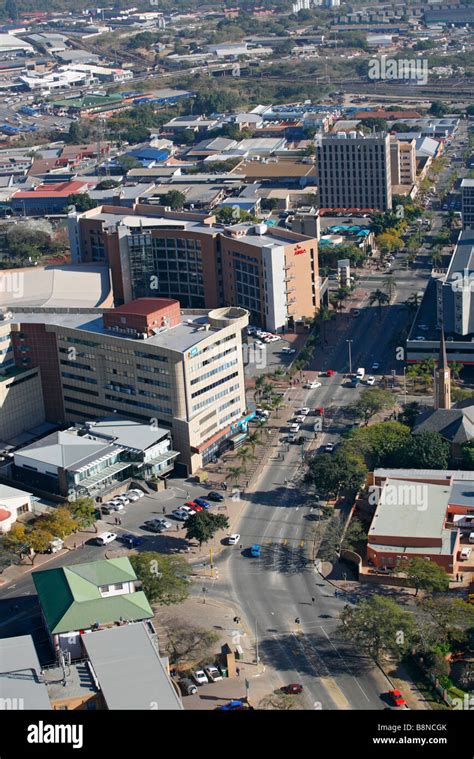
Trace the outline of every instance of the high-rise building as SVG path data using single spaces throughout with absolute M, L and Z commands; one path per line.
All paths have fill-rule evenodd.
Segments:
M 474 179 L 464 178 L 461 183 L 462 199 L 462 225 L 463 229 L 474 229 Z
M 385 134 L 364 135 L 359 132 L 353 131 L 327 135 L 318 135 L 317 140 L 317 180 L 320 209 L 343 210 L 375 210 L 384 211 L 392 208 L 390 143 L 389 136 Z
M 93 418 L 116 415 L 170 430 L 174 448 L 180 455 L 177 461 L 191 474 L 218 453 L 231 437 L 246 427 L 246 406 L 242 349 L 242 330 L 248 323 L 248 311 L 235 307 L 210 310 L 181 311 L 179 301 L 155 298 L 136 300 L 120 307 L 104 311 L 79 309 L 14 312 L 10 320 L 18 366 L 39 368 L 42 376 L 48 420 L 56 423 L 89 421 Z
M 263 224 L 238 223 L 227 226 L 215 224 L 215 217 L 194 213 L 176 214 L 141 203 L 131 211 L 115 206 L 106 206 L 68 217 L 72 256 L 75 262 L 107 262 L 110 266 L 114 295 L 118 303 L 144 297 L 160 297 L 176 299 L 186 308 L 210 308 L 238 306 L 249 310 L 252 323 L 273 331 L 282 330 L 301 318 L 313 316 L 320 303 L 317 239 L 284 229 Z
M 412 187 L 416 180 L 416 142 L 414 139 L 407 141 L 400 141 L 396 139 L 392 139 L 390 143 L 391 165 L 391 175 L 392 193 L 396 193 L 396 185 Z

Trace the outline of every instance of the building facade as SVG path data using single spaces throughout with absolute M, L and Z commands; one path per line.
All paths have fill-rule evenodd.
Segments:
M 73 260 L 77 262 L 107 262 L 110 268 L 116 302 L 128 302 L 136 298 L 160 296 L 179 300 L 185 308 L 212 308 L 236 306 L 249 310 L 251 322 L 275 331 L 282 330 L 303 317 L 312 317 L 320 304 L 317 238 L 262 224 L 236 224 L 226 227 L 215 224 L 215 217 L 196 214 L 175 214 L 143 204 L 128 212 L 113 206 L 99 208 L 79 215 L 71 214 L 69 218 L 69 232 Z
M 382 134 L 364 136 L 360 132 L 353 131 L 334 134 L 317 136 L 317 179 L 320 209 L 349 209 L 385 211 L 392 208 L 390 140 L 388 135 Z
M 463 229 L 474 229 L 474 179 L 465 178 L 461 180 L 462 203 L 462 225 Z
M 239 307 L 181 312 L 178 301 L 154 298 L 137 300 L 109 311 L 96 310 L 19 312 L 12 315 L 12 328 L 17 358 L 21 361 L 20 345 L 31 361 L 52 379 L 51 383 L 44 382 L 46 415 L 49 422 L 85 422 L 97 417 L 116 415 L 172 431 L 173 448 L 180 453 L 178 461 L 189 472 L 194 472 L 211 457 L 238 426 L 246 408 L 242 351 L 242 330 L 248 323 L 248 311 Z M 38 334 L 47 339 L 37 340 Z

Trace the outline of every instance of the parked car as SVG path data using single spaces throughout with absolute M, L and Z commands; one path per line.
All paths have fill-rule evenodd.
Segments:
M 251 546 L 250 551 L 250 555 L 255 558 L 256 558 L 260 557 L 261 553 L 261 547 L 259 544 L 255 544 Z
M 330 442 L 331 443 L 326 444 L 325 448 L 325 452 L 330 453 L 334 452 L 335 444 Z
M 296 433 L 290 433 L 287 438 L 288 443 L 297 443 L 299 439 L 300 436 Z
M 334 376 L 336 372 L 334 371 L 336 370 L 328 369 L 324 374 L 325 376 L 330 377 Z
M 121 496 L 117 496 L 114 500 L 117 504 L 117 505 L 121 504 L 123 505 L 127 505 L 131 502 L 130 501 L 128 497 L 124 495 L 119 495 Z
M 60 538 L 56 537 L 51 540 L 50 540 L 48 548 L 48 553 L 55 553 L 61 551 L 64 546 L 64 542 L 65 541 Z
M 144 492 L 139 489 L 132 489 L 128 491 L 128 495 L 131 494 L 138 496 L 138 498 L 142 498 L 145 494 Z
M 183 678 L 178 681 L 179 688 L 184 696 L 190 695 L 194 695 L 197 691 L 197 687 L 190 678 Z
M 196 498 L 194 502 L 199 506 L 206 510 L 211 508 L 211 504 L 207 503 L 209 502 L 202 498 Z
M 208 678 L 210 682 L 214 682 L 222 680 L 222 676 L 218 669 L 215 665 L 205 665 L 203 669 Z
M 324 414 L 324 408 L 322 407 L 318 407 L 314 409 L 314 414 L 317 416 L 323 416 Z
M 196 513 L 196 512 L 197 511 L 186 504 L 185 505 L 181 507 L 181 510 L 185 512 L 190 516 Z
M 302 415 L 299 415 L 294 418 L 295 423 L 301 424 L 305 422 L 306 421 L 306 417 Z
M 300 425 L 296 423 L 292 423 L 291 425 L 290 423 L 289 429 L 290 433 L 295 433 L 299 432 L 300 429 Z
M 181 521 L 186 521 L 189 517 L 190 516 L 189 512 L 181 508 L 182 509 L 175 509 L 171 514 L 176 520 Z
M 309 389 L 315 389 L 320 388 L 322 383 L 319 382 L 315 380 L 305 383 L 304 388 Z
M 310 408 L 308 407 L 303 407 L 297 410 L 297 412 L 298 415 L 307 416 L 309 413 L 310 415 Z
M 159 518 L 157 519 L 149 520 L 144 523 L 145 527 L 152 532 L 156 532 L 160 533 L 172 527 L 172 524 L 167 520 L 163 518 Z
M 460 552 L 460 559 L 464 561 L 468 560 L 470 558 L 472 551 L 473 550 L 469 547 L 464 547 Z
M 130 490 L 127 494 L 127 497 L 130 502 L 135 502 L 139 500 L 139 496 L 135 493 L 131 493 Z
M 203 685 L 208 683 L 209 682 L 204 670 L 200 669 L 196 670 L 191 673 L 192 677 L 197 685 Z
M 123 534 L 119 536 L 120 541 L 124 543 L 128 548 L 134 548 L 140 546 L 143 542 L 143 538 L 138 536 L 131 534 Z
M 108 502 L 106 503 L 101 505 L 101 509 L 104 514 L 109 514 L 116 511 L 117 505 L 116 503 L 112 502 Z
M 389 699 L 392 704 L 397 707 L 406 706 L 406 701 L 399 690 L 396 689 L 388 691 L 388 695 Z
M 370 376 L 366 378 L 366 384 L 369 385 L 373 386 L 375 383 L 375 378 L 374 376 Z
M 224 500 L 224 496 L 222 494 L 215 491 L 210 491 L 207 496 L 208 499 L 215 502 L 221 502 Z
M 240 534 L 236 533 L 230 535 L 225 538 L 225 541 L 227 545 L 234 545 L 238 543 L 240 539 Z
M 280 352 L 283 354 L 288 355 L 292 355 L 296 353 L 296 350 L 292 348 L 288 347 L 283 347 Z
M 281 689 L 282 692 L 289 695 L 297 694 L 301 694 L 302 693 L 304 689 L 302 684 L 297 683 L 293 683 L 286 686 L 283 686 Z
M 237 700 L 233 700 L 225 704 L 216 708 L 216 710 L 229 710 L 233 711 L 238 710 L 248 710 L 252 708 L 245 704 L 241 701 Z
M 117 534 L 110 532 L 105 532 L 96 536 L 96 540 L 95 538 L 97 544 L 103 546 L 108 544 L 116 540 L 117 536 Z

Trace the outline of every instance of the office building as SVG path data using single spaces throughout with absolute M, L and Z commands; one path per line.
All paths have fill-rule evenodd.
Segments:
M 415 184 L 416 178 L 416 140 L 400 141 L 393 139 L 390 143 L 391 167 L 391 173 L 392 193 L 395 193 L 397 186 L 407 187 L 411 187 Z
M 317 181 L 320 210 L 373 210 L 384 211 L 392 208 L 390 141 L 387 134 L 364 135 L 356 131 L 317 136 Z
M 463 229 L 474 228 L 474 179 L 465 178 L 461 180 L 462 203 L 462 225 Z
M 16 358 L 19 365 L 39 367 L 42 376 L 47 420 L 58 423 L 89 422 L 96 417 L 116 415 L 170 431 L 174 450 L 179 451 L 178 463 L 189 473 L 194 472 L 204 463 L 210 460 L 245 423 L 246 408 L 242 354 L 242 330 L 248 323 L 248 311 L 238 307 L 181 312 L 179 301 L 146 297 L 107 311 L 79 309 L 15 312 L 11 319 Z M 118 444 L 122 448 L 125 438 L 122 430 Z M 104 436 L 99 426 L 90 433 Z M 108 466 L 119 462 L 109 461 Z
M 114 293 L 117 302 L 156 296 L 180 300 L 182 307 L 198 309 L 237 306 L 249 311 L 252 322 L 273 331 L 284 329 L 303 317 L 312 317 L 319 306 L 320 298 L 318 273 L 317 240 L 279 227 L 245 223 L 226 226 L 216 224 L 214 216 L 194 213 L 177 214 L 142 203 L 129 212 L 114 206 L 105 206 L 69 216 L 69 233 L 72 256 L 75 262 L 107 262 L 110 267 Z

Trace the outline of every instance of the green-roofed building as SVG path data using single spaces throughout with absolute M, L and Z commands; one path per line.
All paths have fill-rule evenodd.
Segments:
M 51 104 L 53 111 L 57 112 L 65 110 L 69 113 L 79 115 L 91 113 L 106 112 L 123 108 L 130 107 L 130 103 L 125 102 L 121 95 L 91 94 L 87 94 L 81 97 L 67 97 L 63 99 L 53 101 Z
M 60 648 L 71 653 L 72 658 L 79 658 L 83 656 L 81 636 L 92 630 L 151 619 L 153 612 L 143 591 L 136 589 L 138 581 L 129 559 L 124 557 L 97 561 L 61 567 L 54 569 L 33 572 L 33 580 L 35 585 L 45 624 L 48 630 L 55 650 Z

